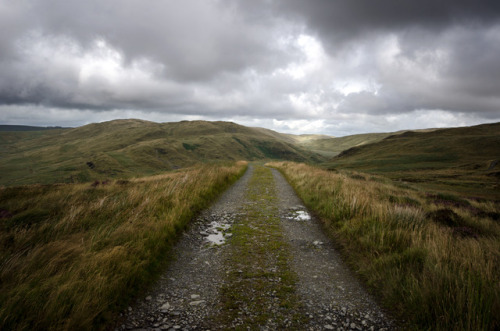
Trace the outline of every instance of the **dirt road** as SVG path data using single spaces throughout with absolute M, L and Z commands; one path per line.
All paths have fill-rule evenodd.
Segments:
M 343 263 L 328 239 L 324 234 L 318 221 L 312 217 L 283 177 L 278 171 L 260 166 L 250 167 L 246 174 L 234 185 L 209 209 L 202 213 L 186 232 L 174 249 L 175 258 L 154 288 L 124 313 L 124 317 L 117 330 L 219 330 L 224 329 L 277 330 L 386 330 L 395 329 L 395 324 L 386 316 Z

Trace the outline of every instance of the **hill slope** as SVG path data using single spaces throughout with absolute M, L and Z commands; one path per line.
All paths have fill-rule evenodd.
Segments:
M 300 146 L 309 150 L 313 151 L 326 157 L 333 157 L 339 154 L 343 151 L 353 147 L 365 145 L 380 141 L 392 135 L 398 135 L 410 131 L 406 130 L 394 132 L 371 133 L 359 134 L 340 137 L 336 137 L 321 135 L 311 135 L 293 136 L 296 143 Z M 418 130 L 413 130 L 410 132 L 430 132 L 436 129 L 420 129 Z
M 13 185 L 37 183 L 70 182 L 78 182 L 154 174 L 162 171 L 175 169 L 192 165 L 196 163 L 211 161 L 275 159 L 305 162 L 312 161 L 322 161 L 321 157 L 293 144 L 291 140 L 275 132 L 250 128 L 227 122 L 186 121 L 175 123 L 157 123 L 140 120 L 117 120 L 108 122 L 92 124 L 72 129 L 64 129 L 33 132 L 0 132 L 0 148 L 2 152 L 0 162 L 0 185 Z
M 393 179 L 411 182 L 418 182 L 424 185 L 447 187 L 456 190 L 481 195 L 488 191 L 493 193 L 498 190 L 500 170 L 500 123 L 467 127 L 435 130 L 431 132 L 408 132 L 390 136 L 378 142 L 348 149 L 325 164 L 329 169 L 340 168 L 379 174 L 383 174 Z
M 303 147 L 325 156 L 326 157 L 333 157 L 339 154 L 343 151 L 352 147 L 359 146 L 376 142 L 396 133 L 369 133 L 367 134 L 360 134 L 341 137 L 318 137 L 315 139 L 306 139 L 298 141 L 298 144 Z

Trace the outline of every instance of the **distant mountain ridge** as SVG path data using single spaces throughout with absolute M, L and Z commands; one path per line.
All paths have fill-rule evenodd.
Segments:
M 17 125 L 0 125 L 0 132 L 15 132 L 36 131 L 50 130 L 59 129 L 68 129 L 68 128 L 57 126 L 42 127 L 38 126 Z

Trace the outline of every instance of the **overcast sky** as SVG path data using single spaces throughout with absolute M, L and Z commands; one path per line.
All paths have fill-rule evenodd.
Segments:
M 322 133 L 338 136 L 359 133 L 435 127 L 461 126 L 500 121 L 500 1 L 470 0 L 300 0 L 0 0 L 0 124 L 8 124 L 76 126 L 120 118 L 139 118 L 159 122 L 187 120 L 227 120 L 250 126 L 258 126 L 291 133 Z

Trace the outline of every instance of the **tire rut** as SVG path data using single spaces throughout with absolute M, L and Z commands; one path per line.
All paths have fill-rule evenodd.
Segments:
M 223 263 L 226 245 L 215 245 L 206 239 L 213 233 L 212 222 L 217 222 L 221 225 L 231 225 L 241 212 L 248 183 L 253 173 L 253 167 L 249 166 L 245 174 L 232 186 L 209 208 L 201 213 L 191 224 L 179 240 L 172 250 L 173 259 L 156 285 L 134 304 L 122 313 L 122 321 L 116 330 L 193 330 L 202 329 L 208 317 L 214 315 L 219 304 L 219 291 L 225 282 L 225 268 Z M 231 234 L 227 230 L 225 238 Z
M 276 169 L 272 169 L 280 203 L 280 213 L 282 228 L 289 243 L 292 258 L 291 263 L 294 271 L 298 277 L 297 291 L 305 307 L 309 321 L 304 329 L 313 330 L 383 330 L 396 329 L 395 324 L 382 310 L 371 296 L 343 262 L 339 254 L 331 243 L 331 239 L 324 233 L 321 223 L 311 215 L 283 176 Z

